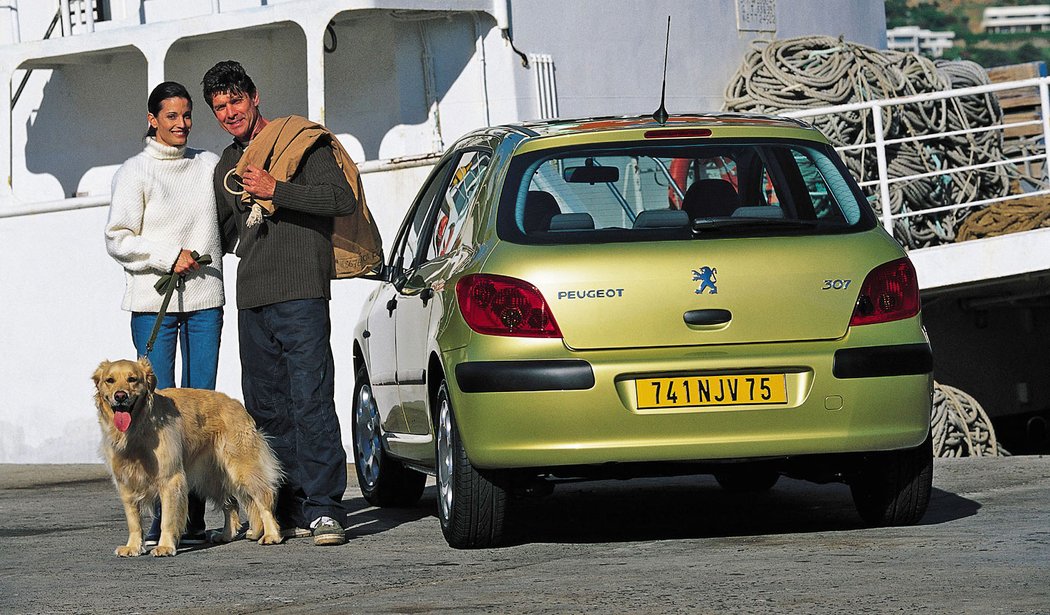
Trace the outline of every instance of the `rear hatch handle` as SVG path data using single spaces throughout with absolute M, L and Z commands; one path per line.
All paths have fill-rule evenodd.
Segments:
M 728 324 L 732 318 L 732 314 L 729 310 L 723 309 L 712 308 L 710 309 L 700 309 L 687 311 L 683 315 L 684 322 L 689 326 L 708 327 Z

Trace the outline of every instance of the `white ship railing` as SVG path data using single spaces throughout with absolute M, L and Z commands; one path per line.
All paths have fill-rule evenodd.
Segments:
M 73 27 L 83 27 L 86 32 L 94 32 L 95 28 L 95 0 L 59 0 L 59 10 L 63 27 L 62 31 L 64 35 L 70 35 L 73 31 Z
M 873 124 L 874 140 L 866 143 L 836 147 L 841 153 L 861 149 L 875 149 L 878 175 L 875 179 L 859 178 L 861 187 L 878 186 L 879 204 L 890 204 L 890 186 L 894 184 L 967 171 L 1000 166 L 1029 165 L 1034 162 L 1042 162 L 1041 185 L 1037 185 L 1034 190 L 926 209 L 917 209 L 892 213 L 889 206 L 876 207 L 881 211 L 882 222 L 887 231 L 894 234 L 894 220 L 916 216 L 924 216 L 963 209 L 975 209 L 995 203 L 1050 194 L 1050 126 L 1050 77 L 999 83 L 889 99 L 875 100 L 851 104 L 786 112 L 781 115 L 798 119 L 840 115 L 860 111 L 869 111 Z M 1021 89 L 1037 87 L 1039 94 L 1039 119 L 1023 121 L 1004 121 L 999 124 L 970 129 L 925 134 L 896 139 L 884 139 L 883 111 L 892 107 Z M 1034 140 L 1042 146 L 1042 152 L 1034 155 L 1020 155 L 975 165 L 948 167 L 936 171 L 899 176 L 891 176 L 888 169 L 887 147 L 907 142 L 915 142 L 965 134 L 1014 129 L 1039 126 L 1042 138 Z
M 77 197 L 51 201 L 20 204 L 9 207 L 0 208 L 0 219 L 75 210 L 109 206 L 111 201 L 111 195 Z M 363 175 L 386 172 L 429 166 L 435 164 L 440 157 L 441 152 L 394 159 L 364 161 L 359 166 L 359 172 Z

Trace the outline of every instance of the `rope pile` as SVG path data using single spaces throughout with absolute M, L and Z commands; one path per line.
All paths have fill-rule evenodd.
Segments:
M 933 415 L 931 422 L 931 432 L 935 457 L 959 457 L 1002 456 L 1009 455 L 997 442 L 991 421 L 979 403 L 972 397 L 959 389 L 934 382 Z
M 758 113 L 775 113 L 943 91 L 989 83 L 986 72 L 974 62 L 933 61 L 912 53 L 878 50 L 832 37 L 816 36 L 770 41 L 755 41 L 725 91 L 725 110 Z M 943 100 L 929 100 L 903 106 L 898 105 L 882 110 L 883 137 L 888 140 L 989 126 L 1002 122 L 1002 112 L 995 96 L 990 94 Z M 1003 160 L 1001 134 L 995 130 L 895 144 L 887 147 L 888 174 L 891 178 Z M 1003 196 L 1009 192 L 1010 180 L 1006 167 L 996 166 L 890 184 L 890 212 L 896 214 Z M 914 216 L 895 220 L 896 237 L 907 247 L 915 248 L 955 241 L 958 227 L 971 211 L 966 208 L 932 215 Z M 820 116 L 809 120 L 838 147 L 874 143 L 873 119 L 868 109 L 832 116 Z M 862 181 L 878 178 L 876 151 L 871 147 L 844 151 L 842 155 L 851 172 Z M 878 203 L 878 186 L 865 187 L 870 202 Z M 881 214 L 881 205 L 874 207 Z
M 1050 226 L 1050 195 L 1033 196 L 994 204 L 972 213 L 959 228 L 957 240 L 964 241 L 1036 229 Z

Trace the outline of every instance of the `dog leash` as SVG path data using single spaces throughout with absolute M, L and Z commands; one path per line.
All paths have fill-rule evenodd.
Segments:
M 162 275 L 154 285 L 157 292 L 164 295 L 164 298 L 156 319 L 146 346 L 147 353 L 151 352 L 158 334 L 160 326 L 165 315 L 171 298 L 176 287 L 184 284 L 184 280 L 185 274 L 174 274 L 174 265 L 169 273 Z M 192 251 L 190 257 L 200 265 L 205 266 L 211 264 L 212 260 L 209 254 L 199 255 L 196 251 Z

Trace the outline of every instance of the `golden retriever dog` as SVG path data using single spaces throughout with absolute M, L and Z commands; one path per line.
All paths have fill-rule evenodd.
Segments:
M 147 358 L 137 360 L 103 361 L 92 376 L 97 391 L 95 398 L 102 435 L 101 448 L 122 501 L 129 531 L 127 543 L 114 551 L 120 557 L 134 557 L 144 553 L 141 516 L 159 498 L 161 505 L 161 533 L 157 546 L 151 551 L 154 556 L 175 556 L 178 541 L 185 528 L 189 490 L 223 506 L 225 514 L 224 529 L 216 541 L 225 542 L 233 540 L 240 526 L 237 503 L 244 504 L 249 518 L 248 537 L 264 545 L 281 543 L 280 529 L 273 514 L 277 487 L 282 478 L 279 462 L 242 403 L 216 391 L 182 388 L 156 389 L 156 377 Z

